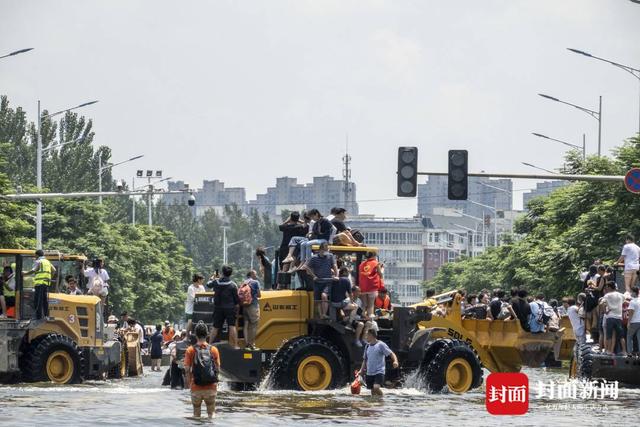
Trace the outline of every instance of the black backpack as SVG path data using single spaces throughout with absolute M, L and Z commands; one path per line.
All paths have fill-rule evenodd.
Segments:
M 203 386 L 210 385 L 218 382 L 218 374 L 216 365 L 208 343 L 204 349 L 199 346 L 193 346 L 195 354 L 192 366 L 192 371 L 193 379 L 196 385 Z

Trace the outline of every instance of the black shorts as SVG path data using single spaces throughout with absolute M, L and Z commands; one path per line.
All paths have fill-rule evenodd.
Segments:
M 384 374 L 377 374 L 375 375 L 366 375 L 365 378 L 366 385 L 367 389 L 371 390 L 375 384 L 377 384 L 381 386 L 384 384 Z
M 613 331 L 616 330 L 616 339 L 618 340 L 623 337 L 622 319 L 614 318 L 607 318 L 605 326 L 606 332 L 606 337 L 610 340 L 613 336 Z
M 328 295 L 329 291 L 329 283 L 322 281 L 315 281 L 313 285 L 314 296 L 314 300 L 319 302 L 322 298 L 322 294 Z
M 221 329 L 226 319 L 226 321 L 228 326 L 235 326 L 236 320 L 236 312 L 235 308 L 215 308 L 213 315 L 213 327 L 217 329 Z

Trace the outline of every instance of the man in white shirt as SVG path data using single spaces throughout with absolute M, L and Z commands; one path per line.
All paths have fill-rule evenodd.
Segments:
M 101 297 L 104 303 L 104 299 L 108 294 L 108 290 L 109 286 L 108 282 L 110 279 L 108 272 L 104 268 L 104 262 L 100 259 L 95 259 L 92 264 L 93 268 L 83 270 L 83 274 L 87 279 L 87 293 Z
M 635 336 L 640 351 L 640 306 L 639 289 L 635 285 L 631 290 L 631 294 L 632 298 L 628 307 L 628 316 L 629 320 L 627 330 L 627 352 L 632 353 L 634 349 L 633 340 Z
M 617 263 L 619 265 L 624 265 L 624 270 L 625 292 L 631 292 L 631 287 L 635 285 L 637 278 L 638 270 L 640 270 L 640 247 L 634 243 L 634 235 L 628 234 L 626 237 L 625 244 L 622 249 L 621 255 Z
M 135 319 L 129 318 L 127 321 L 128 326 L 133 332 L 137 332 L 138 333 L 139 341 L 140 345 L 142 345 L 144 341 L 144 330 L 141 325 L 137 323 Z
M 204 276 L 197 273 L 193 275 L 192 284 L 188 287 L 186 300 L 185 303 L 185 319 L 187 322 L 187 333 L 191 334 L 192 326 L 192 322 L 194 307 L 195 297 L 196 293 L 206 292 L 204 285 Z
M 603 298 L 607 307 L 606 316 L 605 331 L 606 335 L 605 346 L 606 351 L 612 354 L 615 352 L 616 343 L 619 341 L 621 344 L 621 350 L 624 355 L 626 355 L 626 351 L 625 338 L 623 337 L 622 318 L 624 295 L 616 291 L 616 285 L 614 281 L 610 281 L 605 284 L 604 289 L 606 293 Z
M 584 319 L 580 318 L 579 311 L 580 306 L 583 304 L 586 296 L 582 293 L 578 295 L 578 303 L 576 306 L 576 302 L 572 297 L 567 298 L 567 302 L 568 306 L 567 311 L 567 315 L 571 323 L 576 339 L 576 340 L 580 346 L 586 342 L 585 328 Z

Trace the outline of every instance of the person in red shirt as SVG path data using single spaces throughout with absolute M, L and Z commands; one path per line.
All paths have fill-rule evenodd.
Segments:
M 205 402 L 209 419 L 213 418 L 215 411 L 215 403 L 217 392 L 217 381 L 211 384 L 205 385 L 197 385 L 194 380 L 193 375 L 193 366 L 196 353 L 196 346 L 202 349 L 209 348 L 217 373 L 220 369 L 220 356 L 217 348 L 207 343 L 208 329 L 204 323 L 198 323 L 195 328 L 197 343 L 186 350 L 184 362 L 187 384 L 190 384 L 192 405 L 193 405 L 193 414 L 195 418 L 201 418 L 201 406 L 203 401 Z
M 384 287 L 379 290 L 379 293 L 375 300 L 375 308 L 390 311 L 392 308 L 390 298 L 387 293 L 386 287 L 385 289 Z
M 382 279 L 383 273 L 382 266 L 378 261 L 375 252 L 367 252 L 366 257 L 367 259 L 360 264 L 358 268 L 359 272 L 358 277 L 358 282 L 361 292 L 361 298 L 365 307 L 366 319 L 373 317 L 375 305 L 374 304 L 379 290 L 382 286 Z

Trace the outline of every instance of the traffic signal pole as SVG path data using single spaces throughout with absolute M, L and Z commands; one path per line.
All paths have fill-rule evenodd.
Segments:
M 549 180 L 585 181 L 608 182 L 624 182 L 625 175 L 589 175 L 567 174 L 529 174 L 507 173 L 500 173 L 479 172 L 475 173 L 468 173 L 468 176 L 473 177 L 500 178 L 528 179 Z M 417 175 L 427 175 L 448 176 L 447 172 L 426 172 L 418 172 Z

